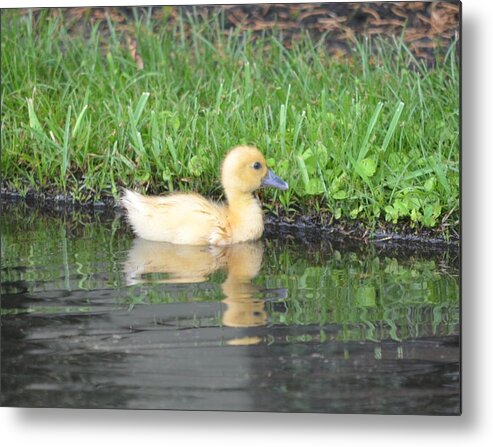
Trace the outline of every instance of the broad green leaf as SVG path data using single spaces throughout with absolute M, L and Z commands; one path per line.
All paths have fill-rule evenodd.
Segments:
M 318 178 L 311 178 L 305 188 L 306 193 L 310 195 L 316 195 L 324 193 L 324 189 L 322 181 Z
M 363 176 L 368 178 L 372 177 L 375 173 L 377 168 L 377 166 L 374 160 L 370 158 L 366 158 L 358 162 L 359 173 Z
M 332 197 L 336 200 L 342 200 L 347 198 L 347 194 L 346 191 L 340 190 L 336 192 L 335 192 Z

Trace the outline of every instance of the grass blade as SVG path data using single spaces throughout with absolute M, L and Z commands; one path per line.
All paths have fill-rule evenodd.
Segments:
M 31 128 L 37 131 L 42 131 L 42 128 L 34 109 L 33 102 L 32 98 L 27 98 L 28 111 L 29 119 L 29 124 Z
M 147 92 L 143 92 L 139 100 L 136 108 L 133 114 L 133 117 L 136 124 L 139 122 L 141 115 L 151 93 Z
M 368 143 L 372 133 L 381 111 L 383 107 L 383 102 L 378 102 L 377 106 L 374 112 L 367 128 L 367 131 L 360 149 L 357 160 L 358 162 L 362 160 L 366 155 L 369 149 Z
M 71 107 L 69 104 L 68 108 L 63 138 L 62 155 L 62 167 L 61 165 L 62 182 L 65 186 L 64 176 L 65 178 L 67 171 L 70 160 L 69 146 L 70 134 L 70 125 L 71 111 Z
M 390 124 L 385 137 L 381 148 L 382 152 L 385 152 L 397 126 L 398 122 L 404 107 L 404 104 L 401 100 L 397 106 Z
M 79 114 L 76 120 L 72 133 L 72 138 L 75 138 L 77 134 L 79 128 L 83 117 L 89 105 L 85 104 L 82 110 Z
M 302 156 L 297 154 L 296 159 L 299 170 L 301 174 L 302 179 L 305 186 L 308 184 L 309 180 L 309 176 L 307 168 L 304 160 Z

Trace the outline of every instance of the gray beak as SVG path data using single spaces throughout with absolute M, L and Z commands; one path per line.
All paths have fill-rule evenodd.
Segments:
M 268 170 L 267 174 L 263 180 L 262 183 L 263 186 L 270 186 L 276 188 L 280 190 L 287 190 L 289 187 L 288 183 L 283 180 L 278 176 L 274 174 L 271 170 Z

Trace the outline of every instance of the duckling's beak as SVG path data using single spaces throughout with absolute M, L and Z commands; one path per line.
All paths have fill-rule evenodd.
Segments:
M 262 181 L 262 186 L 269 186 L 282 190 L 287 190 L 289 187 L 288 183 L 283 180 L 278 176 L 275 174 L 270 170 L 268 170 L 267 174 Z

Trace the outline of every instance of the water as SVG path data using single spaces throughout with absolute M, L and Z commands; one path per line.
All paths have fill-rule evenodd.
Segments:
M 415 247 L 336 240 L 311 232 L 286 234 L 269 227 L 263 241 L 226 248 L 183 247 L 135 240 L 120 216 L 91 217 L 79 214 L 43 213 L 24 205 L 4 205 L 1 220 L 1 305 L 2 325 L 1 404 L 5 406 L 273 411 L 290 412 L 456 414 L 460 412 L 459 275 L 457 250 L 442 251 Z

